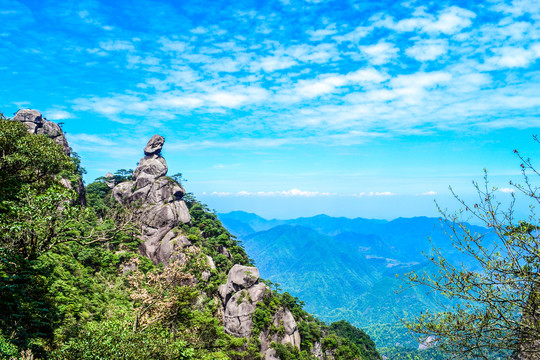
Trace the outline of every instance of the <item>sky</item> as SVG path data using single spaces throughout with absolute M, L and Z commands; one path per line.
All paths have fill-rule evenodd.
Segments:
M 451 210 L 459 208 L 448 187 L 468 201 L 474 201 L 473 181 L 482 181 L 484 168 L 488 171 L 490 182 L 503 203 L 510 198 L 509 180 L 520 181 L 520 161 L 512 150 L 538 160 L 540 145 L 532 140 L 540 127 L 540 0 L 442 1 L 357 1 L 353 0 L 211 1 L 46 1 L 0 0 L 0 111 L 10 118 L 20 107 L 40 110 L 47 119 L 61 122 L 70 145 L 82 157 L 86 183 L 115 170 L 135 168 L 147 140 L 156 133 L 166 138 L 163 154 L 169 166 L 169 174 L 183 173 L 185 189 L 219 213 L 242 209 L 269 218 L 288 218 L 321 214 L 384 219 L 438 215 L 434 201 Z

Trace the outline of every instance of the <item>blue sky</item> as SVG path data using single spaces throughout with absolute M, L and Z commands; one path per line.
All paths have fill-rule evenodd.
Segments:
M 0 110 L 10 117 L 19 108 L 36 108 L 50 120 L 61 121 L 71 146 L 81 155 L 89 181 L 119 168 L 134 168 L 149 137 L 156 133 L 166 136 L 164 152 L 171 174 L 183 172 L 188 190 L 217 211 L 248 210 L 265 216 L 283 218 L 322 213 L 352 217 L 387 218 L 437 214 L 433 199 L 451 208 L 458 205 L 449 201 L 449 184 L 466 197 L 472 194 L 471 180 L 481 179 L 484 167 L 491 173 L 492 184 L 506 190 L 509 179 L 519 179 L 519 161 L 512 152 L 514 148 L 535 159 L 540 147 L 531 140 L 540 127 L 540 1 L 308 1 L 304 0 L 272 1 L 26 1 L 0 0 Z M 498 192 L 503 200 L 509 196 L 505 191 Z

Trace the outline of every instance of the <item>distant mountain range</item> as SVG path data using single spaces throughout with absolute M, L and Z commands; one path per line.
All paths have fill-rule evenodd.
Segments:
M 399 320 L 428 309 L 432 311 L 440 310 L 439 304 L 449 302 L 419 287 L 396 293 L 404 282 L 396 277 L 411 271 L 431 271 L 431 267 L 424 254 L 429 254 L 434 245 L 450 260 L 465 263 L 468 259 L 455 249 L 447 232 L 451 229 L 442 225 L 439 219 L 426 217 L 400 218 L 391 221 L 357 218 L 353 219 L 323 215 L 287 220 L 267 220 L 255 214 L 236 211 L 218 215 L 225 227 L 242 241 L 248 254 L 255 262 L 262 276 L 280 285 L 282 289 L 306 302 L 306 309 L 323 320 L 331 322 L 344 319 L 368 331 L 380 346 L 394 346 L 396 342 L 413 347 L 418 345 L 405 334 Z M 397 333 L 392 334 L 376 332 L 381 324 L 396 328 Z M 486 229 L 476 226 L 468 226 L 473 232 L 486 233 Z

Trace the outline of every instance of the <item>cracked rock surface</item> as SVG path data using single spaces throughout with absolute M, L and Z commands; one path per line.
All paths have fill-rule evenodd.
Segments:
M 237 337 L 250 337 L 253 325 L 253 316 L 258 302 L 263 301 L 264 298 L 269 295 L 270 289 L 266 284 L 259 282 L 259 272 L 257 268 L 236 264 L 230 269 L 227 279 L 227 283 L 220 286 L 219 292 L 224 308 L 223 318 L 224 328 L 227 333 Z M 281 309 L 273 315 L 272 321 L 275 327 L 279 327 L 283 326 L 283 335 L 271 334 L 269 328 L 262 332 L 259 336 L 261 343 L 261 353 L 265 355 L 266 359 L 275 359 L 275 351 L 269 347 L 272 341 L 285 344 L 289 343 L 299 348 L 300 346 L 300 336 L 296 322 L 290 310 L 286 309 Z
M 154 135 L 149 141 L 144 150 L 146 155 L 142 158 L 133 173 L 132 180 L 120 183 L 113 188 L 113 195 L 116 200 L 126 206 L 133 206 L 137 213 L 137 217 L 141 225 L 141 231 L 144 242 L 139 247 L 141 254 L 150 258 L 155 264 L 160 263 L 168 264 L 176 250 L 190 244 L 186 237 L 174 230 L 180 223 L 189 223 L 191 219 L 188 208 L 182 198 L 185 194 L 184 188 L 166 175 L 168 170 L 166 161 L 160 154 L 165 140 L 162 136 Z

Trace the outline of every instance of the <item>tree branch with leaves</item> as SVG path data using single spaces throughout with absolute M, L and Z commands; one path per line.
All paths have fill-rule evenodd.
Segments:
M 512 192 L 510 202 L 504 206 L 496 197 L 497 187 L 491 187 L 486 171 L 483 183 L 473 182 L 478 197 L 477 201 L 471 204 L 465 201 L 451 189 L 452 193 L 463 208 L 452 214 L 439 208 L 443 223 L 451 230 L 447 232 L 453 241 L 453 246 L 470 259 L 468 266 L 451 262 L 435 246 L 428 258 L 436 271 L 419 273 L 412 272 L 406 275 L 406 281 L 412 286 L 422 285 L 451 299 L 453 305 L 447 305 L 444 311 L 437 313 L 424 312 L 412 320 L 403 321 L 409 329 L 421 341 L 429 337 L 436 340 L 431 342 L 455 358 L 471 358 L 492 359 L 498 356 L 506 357 L 513 356 L 517 359 L 536 359 L 540 357 L 540 243 L 539 220 L 531 204 L 528 219 L 516 219 L 515 210 L 516 196 Z M 515 150 L 522 163 L 523 184 L 511 183 L 517 193 L 533 204 L 540 201 L 539 187 L 535 186 L 530 176 L 540 176 L 530 160 L 523 157 Z M 490 231 L 484 233 L 472 232 L 466 222 L 472 218 Z

